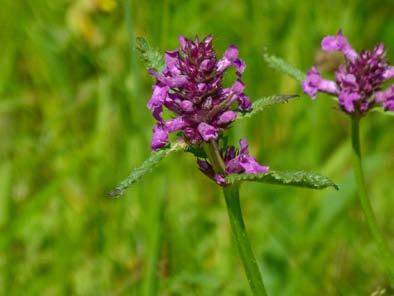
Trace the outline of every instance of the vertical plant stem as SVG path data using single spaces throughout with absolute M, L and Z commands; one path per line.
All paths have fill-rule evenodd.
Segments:
M 240 256 L 242 261 L 249 284 L 254 295 L 262 296 L 267 295 L 262 279 L 262 277 L 256 260 L 248 238 L 244 223 L 240 205 L 239 192 L 239 185 L 232 185 L 223 188 L 226 203 L 229 217 L 232 229 Z
M 360 149 L 360 137 L 359 132 L 360 118 L 353 115 L 352 120 L 352 125 L 351 129 L 352 139 L 353 161 L 354 171 L 358 190 L 358 194 L 363 211 L 369 227 L 372 234 L 389 269 L 392 278 L 394 279 L 394 264 L 393 255 L 390 250 L 388 244 L 379 228 L 369 199 L 366 192 L 367 192 L 366 188 L 365 181 L 362 164 L 362 159 Z
M 240 205 L 239 192 L 239 185 L 231 185 L 223 188 L 226 203 L 232 231 L 236 241 L 237 246 L 245 271 L 248 281 L 254 296 L 267 296 L 261 274 L 250 243 L 244 223 Z M 215 171 L 222 174 L 225 172 L 225 166 L 222 158 L 220 155 L 219 150 L 215 141 L 212 141 L 204 147 L 208 157 Z

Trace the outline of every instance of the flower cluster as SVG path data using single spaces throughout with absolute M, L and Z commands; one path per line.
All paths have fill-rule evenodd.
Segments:
M 245 173 L 252 174 L 265 173 L 269 171 L 269 167 L 265 166 L 261 166 L 249 153 L 248 148 L 248 144 L 246 140 L 242 139 L 240 142 L 240 150 L 238 151 L 232 146 L 227 149 L 223 151 L 221 156 L 224 162 L 225 168 L 225 172 L 222 174 L 216 173 L 215 171 L 209 162 L 205 160 L 199 159 L 197 161 L 200 170 L 206 175 L 210 178 L 214 180 L 217 184 L 222 186 L 226 185 L 225 176 L 229 174 L 236 174 Z
M 338 97 L 339 105 L 344 112 L 351 114 L 357 114 L 362 115 L 375 106 L 380 105 L 386 110 L 394 111 L 394 84 L 385 90 L 381 90 L 382 84 L 388 80 L 394 78 L 394 67 L 389 65 L 385 57 L 384 44 L 379 44 L 371 51 L 366 50 L 358 53 L 352 48 L 340 30 L 336 36 L 326 36 L 322 41 L 321 46 L 323 50 L 328 52 L 337 51 L 342 52 L 345 58 L 345 63 L 340 65 L 335 74 L 335 81 L 326 80 L 322 78 L 318 70 L 314 66 L 307 74 L 307 78 L 302 82 L 302 86 L 305 93 L 314 99 L 318 92 L 324 92 Z
M 157 122 L 153 130 L 151 148 L 156 151 L 167 145 L 169 134 L 178 131 L 182 132 L 184 138 L 187 143 L 195 145 L 217 139 L 221 131 L 227 127 L 235 120 L 239 111 L 246 112 L 251 111 L 251 103 L 249 99 L 244 93 L 244 84 L 240 78 L 246 66 L 244 61 L 238 58 L 238 50 L 234 45 L 230 45 L 224 53 L 224 57 L 218 60 L 212 47 L 212 39 L 211 35 L 201 41 L 197 38 L 191 41 L 183 36 L 179 37 L 180 46 L 177 50 L 165 52 L 165 69 L 160 73 L 150 69 L 150 74 L 156 78 L 152 96 L 148 103 L 148 107 Z M 237 77 L 233 85 L 227 88 L 223 86 L 223 75 L 230 66 L 234 67 Z M 165 121 L 163 117 L 163 106 L 174 113 L 174 117 Z

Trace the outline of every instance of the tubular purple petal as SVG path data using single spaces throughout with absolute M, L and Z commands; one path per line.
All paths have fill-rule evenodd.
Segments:
M 245 84 L 239 79 L 237 79 L 234 83 L 231 88 L 232 92 L 233 92 L 238 95 L 243 93 L 245 86 Z
M 224 54 L 224 57 L 230 61 L 231 63 L 235 62 L 238 58 L 238 50 L 236 46 L 232 44 L 227 48 L 227 49 Z
M 377 92 L 375 95 L 376 101 L 380 104 L 382 105 L 385 110 L 394 111 L 394 85 L 391 85 L 390 87 L 385 90 Z
M 213 140 L 217 139 L 218 135 L 218 129 L 213 126 L 208 124 L 204 122 L 201 122 L 198 126 L 198 131 L 203 139 L 203 140 L 207 142 L 213 139 Z
M 339 51 L 343 53 L 349 60 L 353 61 L 357 58 L 358 54 L 357 53 L 350 45 L 347 40 L 343 35 L 341 31 L 339 31 L 336 36 L 327 36 L 322 40 L 321 44 L 321 48 L 325 51 L 330 52 L 335 51 Z
M 222 186 L 226 185 L 226 182 L 224 177 L 219 174 L 217 174 L 214 176 L 214 180 L 218 185 Z
M 251 174 L 266 173 L 269 171 L 269 167 L 265 166 L 261 166 L 254 158 L 250 156 L 245 156 L 247 157 L 243 157 L 240 162 L 240 166 L 244 169 L 244 173 Z
M 161 107 L 163 104 L 166 98 L 168 92 L 168 88 L 169 87 L 156 84 L 153 89 L 153 93 L 150 100 L 149 100 L 147 105 L 149 109 L 152 112 L 156 109 Z
M 394 78 L 394 67 L 388 67 L 384 73 L 383 74 L 384 80 L 386 80 L 384 81 L 389 80 Z
M 244 94 L 241 94 L 238 98 L 239 104 L 240 102 L 240 107 L 241 111 L 246 112 L 250 112 L 252 109 L 252 103 L 249 98 L 249 97 Z
M 151 145 L 152 150 L 158 150 L 164 147 L 168 144 L 168 133 L 165 129 L 165 128 L 159 125 L 156 125 L 153 130 Z
M 322 92 L 333 95 L 338 95 L 339 91 L 338 92 L 338 87 L 336 83 L 332 81 L 322 79 L 321 75 L 315 66 L 307 73 L 307 78 L 303 81 L 302 82 L 302 87 L 305 93 L 311 97 L 313 99 L 315 99 L 318 92 Z
M 246 66 L 245 62 L 241 59 L 236 59 L 233 63 L 235 69 L 237 74 L 239 75 L 243 73 L 246 67 Z
M 342 91 L 339 95 L 339 103 L 340 105 L 346 112 L 351 113 L 355 111 L 355 106 L 356 102 L 360 99 L 360 95 L 356 93 L 351 93 L 346 91 Z
M 165 122 L 165 126 L 166 130 L 170 133 L 180 130 L 186 127 L 187 125 L 187 123 L 183 117 L 176 117 L 175 119 L 169 120 Z
M 232 146 L 221 152 L 222 156 L 225 166 L 225 171 L 223 175 L 217 174 L 212 173 L 213 169 L 209 164 L 204 161 L 198 161 L 199 166 L 202 171 L 209 177 L 214 180 L 218 184 L 223 186 L 227 185 L 225 182 L 225 176 L 231 174 L 239 174 L 243 173 L 252 174 L 265 173 L 269 171 L 269 167 L 260 165 L 249 153 L 248 148 L 248 144 L 246 140 L 242 139 L 239 144 L 240 146 L 240 150 L 238 153 L 235 148 Z
M 181 107 L 184 112 L 189 113 L 193 112 L 194 108 L 193 106 L 193 102 L 185 100 L 181 102 Z
M 215 122 L 216 125 L 223 126 L 228 124 L 232 122 L 236 119 L 237 115 L 237 112 L 231 111 L 226 111 L 221 114 L 220 114 Z

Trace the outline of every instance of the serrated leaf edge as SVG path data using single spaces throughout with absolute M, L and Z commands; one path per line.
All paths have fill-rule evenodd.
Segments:
M 291 65 L 286 62 L 281 58 L 274 55 L 272 55 L 267 52 L 265 52 L 263 56 L 265 60 L 271 68 L 272 68 L 288 75 L 294 78 L 299 81 L 301 81 L 305 79 L 306 78 L 306 74 L 304 72 L 297 68 Z
M 274 95 L 272 96 L 264 97 L 257 100 L 253 102 L 252 107 L 252 111 L 247 113 L 243 113 L 238 116 L 236 120 L 236 122 L 243 119 L 248 118 L 250 118 L 256 115 L 260 112 L 261 112 L 267 107 L 279 104 L 283 104 L 288 102 L 291 99 L 298 97 L 298 95 Z
M 274 171 L 270 170 L 269 172 L 261 174 L 233 174 L 226 177 L 226 181 L 230 184 L 241 183 L 245 181 L 259 182 L 277 185 L 282 185 L 298 187 L 316 189 L 323 189 L 328 187 L 332 187 L 338 191 L 339 187 L 333 181 L 327 177 L 313 172 L 299 171 L 292 172 L 290 171 Z M 307 177 L 308 174 L 310 178 L 316 177 L 324 179 L 324 184 L 319 185 L 312 183 L 308 183 L 309 186 L 303 186 L 301 182 L 305 182 L 304 178 Z M 293 175 L 297 174 L 298 176 L 292 180 L 290 179 L 283 178 L 284 175 Z M 272 177 L 277 181 L 262 180 L 267 177 Z M 301 184 L 290 184 L 294 182 L 298 182 Z
M 185 145 L 182 141 L 174 144 L 167 148 L 165 148 L 156 152 L 152 152 L 150 156 L 138 167 L 133 169 L 125 179 L 121 182 L 113 189 L 107 193 L 107 197 L 113 198 L 118 197 L 124 194 L 125 190 L 126 190 L 133 184 L 139 181 L 142 177 L 150 172 L 166 157 L 173 152 L 183 150 L 185 149 Z

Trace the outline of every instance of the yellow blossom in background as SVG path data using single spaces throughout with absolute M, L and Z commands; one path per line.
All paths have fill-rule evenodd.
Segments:
M 94 22 L 92 18 L 96 13 L 101 12 L 110 13 L 115 9 L 117 4 L 115 0 L 75 0 L 70 6 L 66 14 L 66 21 L 70 29 L 77 35 L 79 35 L 88 42 L 90 46 L 95 47 L 101 46 L 104 42 L 104 37 L 100 29 Z
M 117 5 L 117 1 L 115 0 L 91 0 L 97 3 L 96 4 L 99 10 L 104 11 L 102 12 L 107 12 L 107 13 L 111 12 L 115 9 Z

